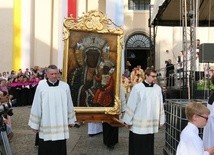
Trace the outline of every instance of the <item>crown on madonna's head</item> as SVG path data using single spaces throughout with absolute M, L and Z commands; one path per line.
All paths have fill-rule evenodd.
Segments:
M 101 59 L 103 60 L 105 60 L 109 59 L 110 46 L 108 44 L 106 40 L 97 35 L 93 34 L 92 34 L 85 37 L 79 42 L 77 43 L 76 48 L 75 54 L 77 59 L 77 61 L 81 66 L 83 65 L 83 61 L 85 57 L 85 53 L 86 53 L 92 50 L 97 52 L 101 53 Z

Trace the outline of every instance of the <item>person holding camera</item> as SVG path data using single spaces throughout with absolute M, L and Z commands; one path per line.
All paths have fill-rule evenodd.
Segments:
M 10 104 L 9 102 L 10 98 L 10 97 L 7 92 L 3 91 L 0 91 L 0 106 L 2 106 L 3 111 L 0 111 L 3 123 L 2 121 L 1 124 L 1 125 L 5 124 L 6 126 L 6 131 L 8 138 L 9 141 L 11 141 L 11 138 L 12 140 L 14 133 L 13 135 L 12 128 L 11 117 L 13 114 L 11 109 L 9 108 L 8 108 L 8 104 Z M 12 105 L 9 105 L 10 106 Z
M 59 72 L 58 68 L 54 65 L 50 65 L 47 69 L 47 79 L 41 80 L 37 86 L 32 106 L 28 125 L 32 128 L 35 133 L 39 132 L 38 133 L 39 137 L 39 141 L 38 154 L 41 155 L 66 155 L 67 153 L 66 145 L 66 141 L 69 137 L 69 127 L 75 126 L 76 118 L 75 113 L 71 96 L 70 89 L 68 84 L 64 82 L 59 80 Z

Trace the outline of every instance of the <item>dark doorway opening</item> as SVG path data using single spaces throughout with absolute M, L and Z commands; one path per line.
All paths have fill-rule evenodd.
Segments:
M 147 63 L 149 55 L 149 52 L 151 52 L 147 49 L 127 49 L 126 52 L 126 60 L 130 62 L 131 64 L 131 66 L 129 68 L 130 71 L 133 71 L 131 70 L 139 65 L 141 66 L 141 68 L 145 70 L 147 67 Z

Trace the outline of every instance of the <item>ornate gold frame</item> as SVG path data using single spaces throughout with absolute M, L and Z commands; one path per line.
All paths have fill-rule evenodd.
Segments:
M 63 73 L 62 77 L 64 81 L 68 82 L 68 76 L 69 62 L 71 62 L 71 58 L 69 56 L 69 51 L 71 47 L 72 41 L 71 37 L 75 34 L 74 37 L 83 36 L 88 34 L 103 37 L 108 37 L 112 35 L 112 38 L 116 45 L 116 56 L 115 63 L 116 61 L 115 78 L 115 92 L 114 107 L 74 107 L 79 121 L 93 122 L 94 121 L 107 121 L 112 120 L 111 115 L 119 115 L 121 111 L 120 92 L 121 65 L 122 49 L 122 45 L 123 29 L 117 26 L 101 12 L 94 10 L 84 14 L 81 18 L 76 19 L 72 17 L 64 19 L 64 31 L 63 29 L 64 37 L 64 48 L 63 69 Z

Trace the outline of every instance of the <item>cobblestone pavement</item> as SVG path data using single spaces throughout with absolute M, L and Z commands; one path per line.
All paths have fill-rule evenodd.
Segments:
M 70 138 L 67 142 L 67 147 L 68 155 L 127 155 L 128 153 L 128 130 L 125 128 L 120 128 L 119 131 L 119 142 L 115 147 L 113 150 L 108 150 L 102 142 L 102 134 L 93 137 L 89 137 L 87 134 L 87 124 L 83 124 L 80 128 L 71 128 L 70 131 Z M 26 106 L 22 107 L 14 107 L 13 110 L 14 115 L 12 117 L 12 124 L 14 135 L 14 136 L 10 145 L 12 152 L 13 155 L 37 155 L 37 147 L 34 146 L 35 135 L 32 131 L 27 125 L 29 117 L 30 110 L 31 106 Z M 164 133 L 165 129 L 163 128 L 162 128 L 159 133 L 155 135 L 155 155 L 163 155 L 164 141 Z

